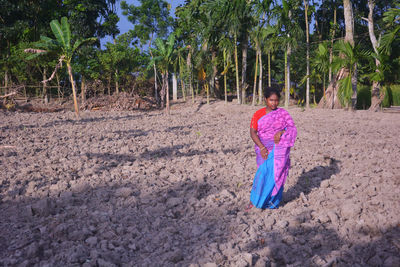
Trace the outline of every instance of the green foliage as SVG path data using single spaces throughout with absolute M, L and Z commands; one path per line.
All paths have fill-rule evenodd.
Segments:
M 370 107 L 371 103 L 371 86 L 358 84 L 357 89 L 357 104 L 356 108 L 359 109 L 367 109 Z
M 271 71 L 273 83 L 282 83 L 284 79 L 284 50 L 290 45 L 292 49 L 290 76 L 299 100 L 303 97 L 305 73 L 305 18 L 303 2 L 295 0 L 276 1 L 268 0 L 259 1 L 239 0 L 195 0 L 187 1 L 176 9 L 174 21 L 170 16 L 171 4 L 164 0 L 120 1 L 123 12 L 133 24 L 130 33 L 119 35 L 117 9 L 118 0 L 20 0 L 16 1 L 0 0 L 0 81 L 4 83 L 6 74 L 10 84 L 40 84 L 45 69 L 47 77 L 58 62 L 58 56 L 62 55 L 73 63 L 74 75 L 77 80 L 84 76 L 88 80 L 99 80 L 119 83 L 121 88 L 132 88 L 134 83 L 146 84 L 148 88 L 150 71 L 145 68 L 149 65 L 150 52 L 154 53 L 158 65 L 165 71 L 173 65 L 174 72 L 179 72 L 179 77 L 185 81 L 185 86 L 192 82 L 193 73 L 203 69 L 210 79 L 216 68 L 217 74 L 226 75 L 228 88 L 235 88 L 235 72 L 230 71 L 234 64 L 234 48 L 242 48 L 244 44 L 249 44 L 247 75 L 254 72 L 255 53 L 258 45 L 263 53 L 263 71 L 268 68 L 267 54 L 271 56 L 271 69 L 263 72 L 264 86 L 267 75 Z M 334 69 L 345 67 L 352 71 L 352 66 L 357 65 L 359 83 L 370 84 L 375 81 L 388 88 L 384 104 L 396 103 L 397 88 L 391 86 L 400 82 L 400 40 L 399 11 L 400 1 L 391 1 L 376 1 L 374 17 L 376 36 L 382 36 L 377 53 L 364 51 L 373 49 L 367 37 L 367 25 L 359 18 L 368 16 L 367 1 L 353 1 L 355 18 L 355 42 L 359 46 L 337 48 L 340 44 L 335 45 L 334 55 L 344 55 L 334 60 Z M 311 88 L 317 99 L 321 94 L 321 84 L 325 84 L 329 66 L 329 39 L 344 36 L 344 26 L 342 1 L 314 1 L 309 10 L 309 15 L 319 25 L 310 36 L 311 66 Z M 369 86 L 361 86 L 358 91 L 358 109 L 368 106 Z M 350 80 L 343 79 L 341 85 L 340 98 L 345 105 L 350 95 Z M 108 43 L 100 49 L 98 40 L 82 41 L 88 37 L 96 36 L 100 38 L 110 34 L 116 43 Z M 172 29 L 176 40 L 172 55 L 162 48 L 168 46 L 165 41 Z M 27 55 L 22 51 L 30 46 L 47 51 L 39 54 Z M 61 73 L 61 83 L 66 84 L 65 68 Z M 333 11 L 337 10 L 337 24 L 333 24 Z M 375 58 L 381 63 L 376 72 Z M 239 51 L 238 60 L 240 66 L 242 55 Z M 142 44 L 140 52 L 134 44 Z M 222 88 L 221 77 L 217 77 Z M 169 59 L 164 63 L 165 56 Z
M 132 72 L 139 71 L 141 66 L 145 64 L 146 60 L 140 52 L 138 48 L 131 47 L 132 37 L 129 33 L 118 36 L 114 43 L 107 43 L 105 50 L 97 52 L 97 57 L 99 61 L 100 65 L 100 71 L 103 75 L 103 79 L 116 82 L 120 82 L 125 78 Z
M 386 31 L 386 33 L 382 36 L 381 45 L 381 49 L 383 53 L 390 54 L 392 53 L 394 46 L 399 46 L 400 38 L 400 25 L 398 22 L 400 18 L 400 1 L 395 1 L 395 6 L 396 4 L 397 8 L 390 8 L 386 13 L 385 11 L 383 21 L 386 23 L 386 27 L 390 28 Z
M 317 50 L 315 54 L 315 56 L 312 60 L 312 64 L 317 70 L 322 72 L 325 74 L 329 69 L 329 53 L 328 46 L 326 42 L 319 44 Z
M 172 58 L 174 50 L 175 42 L 175 35 L 171 33 L 167 40 L 163 40 L 159 38 L 155 39 L 156 49 L 153 49 L 153 53 L 154 55 L 153 59 L 149 62 L 148 68 L 151 68 L 153 65 L 155 63 L 161 71 L 162 73 L 166 73 L 171 65 L 172 63 Z
M 142 46 L 156 37 L 162 38 L 167 35 L 169 26 L 172 24 L 172 18 L 169 14 L 169 5 L 166 1 L 162 0 L 139 0 L 141 5 L 137 6 L 133 5 L 129 5 L 126 1 L 121 1 L 121 6 L 123 13 L 134 26 L 133 32 L 133 36 L 141 41 Z
M 61 7 L 61 14 L 58 16 L 68 16 L 71 27 L 71 33 L 83 39 L 92 37 L 94 36 L 100 38 L 104 37 L 108 35 L 114 36 L 119 33 L 117 25 L 118 21 L 115 11 L 115 7 L 117 0 L 64 0 Z
M 351 103 L 351 98 L 353 93 L 352 84 L 351 78 L 354 73 L 356 65 L 360 67 L 360 62 L 362 59 L 370 57 L 371 54 L 367 51 L 361 50 L 359 46 L 353 46 L 348 42 L 340 41 L 334 44 L 334 49 L 340 56 L 335 57 L 332 63 L 333 70 L 337 71 L 341 68 L 346 68 L 349 73 L 346 77 L 339 81 L 340 87 L 339 85 L 338 96 L 340 101 L 343 106 L 345 106 Z
M 383 107 L 398 106 L 400 106 L 400 85 L 392 85 L 388 86 L 384 86 L 382 91 L 385 95 L 385 97 L 382 104 Z

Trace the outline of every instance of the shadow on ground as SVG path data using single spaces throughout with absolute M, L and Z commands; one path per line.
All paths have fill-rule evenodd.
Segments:
M 294 186 L 290 187 L 284 195 L 283 199 L 282 206 L 298 198 L 302 194 L 307 195 L 315 188 L 319 188 L 322 181 L 330 179 L 334 174 L 338 174 L 340 171 L 340 166 L 339 168 L 340 161 L 330 157 L 328 166 L 317 166 L 310 170 L 302 174 L 298 177 L 297 182 Z

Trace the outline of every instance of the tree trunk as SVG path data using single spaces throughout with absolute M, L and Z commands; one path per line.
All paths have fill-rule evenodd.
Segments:
M 336 7 L 335 6 L 334 12 L 334 16 L 333 29 L 331 39 L 330 55 L 329 62 L 330 63 L 329 70 L 329 84 L 332 80 L 332 68 L 331 66 L 333 58 L 333 46 L 335 35 L 336 25 L 336 21 L 337 15 L 336 17 L 337 11 Z M 325 95 L 325 90 L 324 92 L 324 97 Z
M 328 108 L 332 109 L 337 108 L 343 108 L 337 96 L 339 85 L 338 81 L 345 78 L 349 75 L 349 70 L 342 67 L 331 82 L 326 90 L 326 97 L 321 99 L 317 107 L 324 108 Z M 346 31 L 345 41 L 350 43 L 350 44 L 354 45 L 354 39 L 353 26 L 354 24 L 352 6 L 350 0 L 344 0 L 343 4 L 344 8 L 345 27 Z M 357 100 L 357 69 L 355 68 L 354 73 L 352 77 L 351 77 L 353 93 L 351 99 L 351 108 L 355 109 Z
M 72 88 L 73 95 L 73 99 L 75 111 L 77 116 L 78 119 L 79 117 L 79 110 L 77 100 L 76 89 L 74 79 L 73 80 L 72 68 L 69 61 L 68 63 L 67 61 L 67 67 L 70 80 Z
M 210 94 L 209 85 L 207 81 L 204 81 L 204 85 L 206 92 L 207 105 L 208 104 L 210 104 Z
M 192 55 L 191 50 L 189 50 L 189 52 L 187 58 L 187 62 L 186 60 L 187 66 L 189 87 L 191 92 L 192 99 L 192 103 L 194 103 L 195 102 L 194 89 L 192 82 L 192 76 L 191 57 Z M 190 48 L 189 49 L 192 49 Z
M 259 58 L 258 52 L 258 48 L 257 50 L 256 54 L 255 69 L 254 80 L 253 91 L 252 102 L 252 106 L 254 106 L 256 102 L 256 98 L 257 82 L 258 66 L 258 56 Z M 256 46 L 258 47 L 258 45 Z
M 216 50 L 212 48 L 211 57 L 212 55 L 212 69 L 213 67 L 212 75 L 210 83 L 211 84 L 210 93 L 215 96 L 219 98 L 220 96 L 220 95 L 217 89 L 217 83 L 216 79 L 218 71 L 216 61 L 217 56 L 217 52 Z
M 306 33 L 306 73 L 307 77 L 306 86 L 306 108 L 309 108 L 310 102 L 310 77 L 309 79 L 310 73 L 310 67 L 309 48 L 309 33 L 308 14 L 308 1 L 306 0 L 304 0 L 305 12 Z
M 182 64 L 181 62 L 182 58 L 180 54 L 178 55 L 179 59 L 178 57 L 179 71 L 179 77 L 181 82 L 181 86 L 183 101 L 186 101 L 186 85 L 184 80 L 184 76 L 182 72 Z
M 162 75 L 162 85 L 160 94 L 161 96 L 161 107 L 164 108 L 165 106 L 165 101 L 166 85 L 166 73 L 163 72 Z
M 272 52 L 268 51 L 268 86 L 271 87 L 271 53 Z
M 288 108 L 289 104 L 290 96 L 290 61 L 291 49 L 290 45 L 287 45 L 287 49 L 285 53 L 285 58 L 286 80 L 285 100 L 285 108 Z
M 9 84 L 8 79 L 8 69 L 5 70 L 4 84 L 5 90 L 5 94 L 9 93 L 8 92 L 7 90 L 8 88 L 8 82 Z
M 27 92 L 25 84 L 24 83 L 23 90 L 25 99 L 25 103 L 29 102 L 28 101 Z
M 247 70 L 247 61 L 248 43 L 248 37 L 246 33 L 242 47 L 242 78 L 241 82 L 242 98 L 242 104 L 245 104 L 246 102 L 246 92 L 248 85 L 246 82 Z
M 177 88 L 177 79 L 175 73 L 172 74 L 173 90 L 173 100 L 176 101 L 177 101 L 178 97 L 177 96 L 178 89 Z
M 368 19 L 366 19 L 368 22 L 369 35 L 375 54 L 379 55 L 378 46 L 378 42 L 375 35 L 374 30 L 374 26 L 373 13 L 375 5 L 375 1 L 373 0 L 369 0 L 368 3 L 369 10 Z M 376 81 L 374 81 L 372 85 L 371 98 L 371 105 L 369 109 L 371 111 L 378 111 L 384 95 L 380 96 L 380 83 Z M 376 66 L 376 70 L 375 71 L 379 73 L 379 68 L 380 62 L 376 57 L 375 62 Z
M 158 92 L 157 75 L 157 71 L 155 63 L 153 65 L 154 74 L 155 90 L 155 99 L 158 106 L 160 101 L 159 102 Z M 151 50 L 151 46 L 153 37 L 153 33 L 152 33 L 148 44 L 149 50 L 151 57 L 151 59 L 153 59 L 153 55 Z
M 358 65 L 354 64 L 354 70 L 352 74 L 351 80 L 352 84 L 352 88 L 353 92 L 351 99 L 351 108 L 352 110 L 356 110 L 357 106 L 357 81 L 358 71 L 357 66 Z
M 47 82 L 43 82 L 43 99 L 45 104 L 48 104 L 47 87 Z M 43 81 L 46 81 L 47 79 L 47 68 L 45 67 L 43 71 Z
M 345 36 L 345 41 L 348 42 L 353 46 L 354 46 L 354 22 L 352 4 L 350 0 L 344 0 L 343 3 L 344 10 L 345 24 L 346 35 Z M 354 71 L 351 78 L 352 84 L 353 93 L 351 99 L 351 107 L 352 109 L 356 109 L 357 97 L 357 69 L 355 65 L 354 67 Z
M 119 88 L 118 75 L 118 69 L 116 69 L 115 74 L 115 81 L 116 93 L 118 96 L 119 92 Z
M 169 87 L 168 76 L 169 74 L 167 70 L 166 73 L 166 74 L 164 78 L 165 80 L 165 92 L 166 98 L 165 96 L 166 100 L 166 114 L 168 115 L 170 114 L 170 110 L 169 93 Z
M 109 95 L 111 96 L 111 77 L 109 77 L 107 82 L 108 94 Z
M 263 94 L 263 90 L 262 86 L 263 82 L 263 72 L 262 57 L 262 53 L 261 46 L 258 47 L 259 59 L 260 70 L 259 77 L 259 95 L 258 104 L 262 105 Z
M 318 39 L 319 40 L 321 40 L 322 39 L 322 35 L 320 30 L 319 29 L 318 20 L 315 19 L 315 26 L 314 31 L 315 29 Z
M 287 91 L 288 91 L 287 89 L 288 87 L 287 82 L 288 84 L 287 77 L 287 64 L 288 66 L 287 58 L 288 60 L 287 52 L 287 48 L 284 53 L 284 91 L 285 107 L 289 106 L 288 105 L 286 98 L 287 100 Z
M 228 101 L 227 100 L 227 73 L 228 67 L 227 58 L 226 49 L 223 50 L 224 67 L 224 97 L 225 103 L 226 105 Z
M 237 36 L 235 33 L 234 38 L 235 45 L 234 43 L 235 60 L 235 64 L 236 78 L 237 98 L 238 104 L 241 104 L 240 90 L 239 83 L 239 74 L 238 59 L 237 42 Z
M 324 71 L 323 76 L 323 95 L 325 98 L 326 88 L 326 74 Z
M 183 97 L 183 101 L 186 101 L 186 86 L 183 78 L 181 74 L 180 76 L 181 84 L 182 95 Z
M 58 100 L 60 100 L 61 96 L 61 89 L 59 77 L 57 73 L 56 72 L 57 87 Z
M 81 98 L 83 104 L 86 100 L 86 78 L 83 76 L 82 75 L 81 82 Z
M 342 106 L 337 95 L 337 90 L 338 92 L 339 85 L 338 81 L 344 78 L 348 75 L 348 70 L 343 68 L 342 67 L 336 75 L 336 76 L 331 82 L 326 89 L 325 98 L 321 98 L 320 103 L 319 101 L 318 106 L 319 108 L 338 109 L 342 108 Z

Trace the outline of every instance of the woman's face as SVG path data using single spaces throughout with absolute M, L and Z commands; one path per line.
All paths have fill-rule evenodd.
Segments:
M 266 104 L 269 109 L 274 110 L 278 107 L 279 103 L 279 97 L 275 94 L 271 94 L 269 98 L 266 98 Z

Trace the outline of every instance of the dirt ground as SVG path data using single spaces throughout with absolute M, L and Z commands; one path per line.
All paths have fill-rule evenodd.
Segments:
M 298 128 L 297 142 L 291 152 L 292 167 L 285 188 L 283 205 L 278 210 L 259 210 L 254 208 L 246 212 L 256 165 L 253 144 L 249 136 L 249 125 L 252 114 L 261 107 L 243 106 L 214 102 L 210 105 L 180 103 L 173 105 L 170 116 L 165 116 L 161 111 L 97 112 L 83 111 L 81 120 L 76 120 L 74 112 L 36 113 L 0 112 L 0 266 L 269 266 L 400 266 L 400 114 L 377 113 L 354 111 L 288 108 Z

